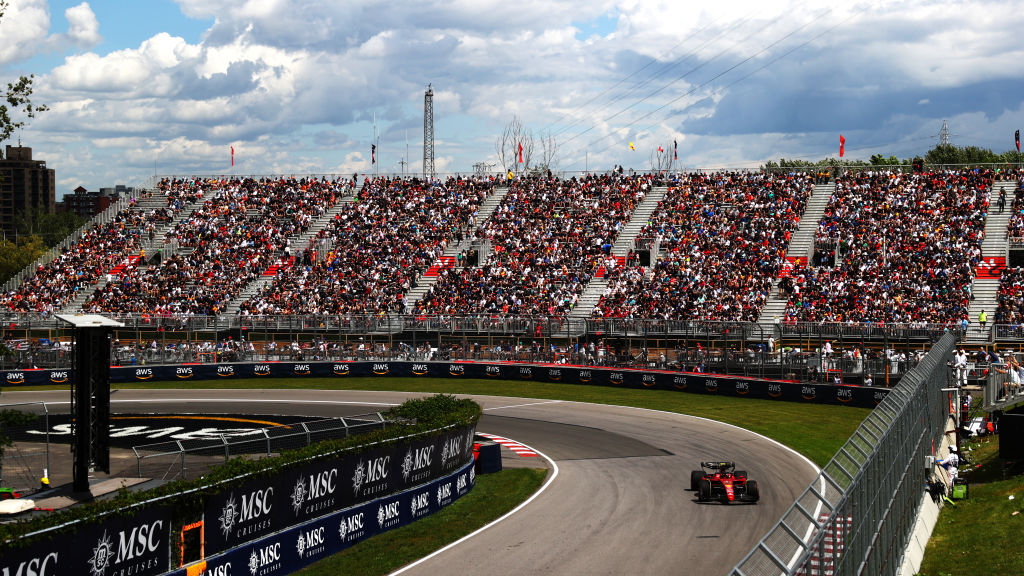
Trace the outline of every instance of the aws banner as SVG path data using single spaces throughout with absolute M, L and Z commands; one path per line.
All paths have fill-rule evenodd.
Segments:
M 397 494 L 372 500 L 252 541 L 234 546 L 223 553 L 199 564 L 174 572 L 173 576 L 192 574 L 207 576 L 254 574 L 265 576 L 289 574 L 323 558 L 339 552 L 369 537 L 397 528 L 442 509 L 468 493 L 476 483 L 473 461 L 462 465 L 443 477 Z
M 429 438 L 418 438 L 408 443 L 387 445 L 356 454 L 341 454 L 288 469 L 282 473 L 244 482 L 205 500 L 205 514 L 209 527 L 205 532 L 207 552 L 215 553 L 316 518 L 436 480 L 472 460 L 474 426 L 463 426 Z
M 525 380 L 638 388 L 668 389 L 699 393 L 805 402 L 873 407 L 888 395 L 889 389 L 852 386 L 841 386 L 683 372 L 514 363 L 362 361 L 358 362 L 274 362 L 251 364 L 201 364 L 110 367 L 111 383 L 232 379 L 237 378 L 403 377 L 464 378 L 499 380 Z M 7 385 L 40 385 L 66 383 L 71 374 L 68 370 L 25 370 L 2 373 Z
M 0 555 L 0 574 L 14 576 L 107 576 L 122 575 L 143 576 L 165 574 L 170 569 L 170 516 L 167 508 L 152 507 L 147 509 L 133 510 L 130 516 L 118 517 L 110 516 L 98 523 L 76 527 L 72 538 L 60 535 L 49 537 L 43 534 L 38 541 L 23 548 L 6 548 Z

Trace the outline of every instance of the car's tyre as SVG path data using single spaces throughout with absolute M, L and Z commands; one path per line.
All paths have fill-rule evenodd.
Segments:
M 734 472 L 734 477 L 739 478 L 746 478 L 747 476 L 747 471 L 743 470 L 738 470 Z
M 748 501 L 755 502 L 759 501 L 759 489 L 756 480 L 747 480 L 746 485 L 746 498 Z
M 698 501 L 705 502 L 711 499 L 711 484 L 709 480 L 702 478 L 698 484 Z
M 704 478 L 704 474 L 703 470 L 691 470 L 690 487 L 690 491 L 697 491 L 700 481 Z

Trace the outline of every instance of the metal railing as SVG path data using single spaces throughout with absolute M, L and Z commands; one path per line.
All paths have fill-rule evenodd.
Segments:
M 0 411 L 12 410 L 37 413 L 42 420 L 42 433 L 34 429 L 38 423 L 33 422 L 23 426 L 4 426 L 3 433 L 13 440 L 11 444 L 2 448 L 0 462 L 0 486 L 10 487 L 21 493 L 30 493 L 40 489 L 40 480 L 48 475 L 51 468 L 51 452 L 49 410 L 45 402 L 38 401 L 4 404 L 0 404 Z
M 26 280 L 34 276 L 38 268 L 52 261 L 81 239 L 83 235 L 95 226 L 102 226 L 112 221 L 124 210 L 128 209 L 132 204 L 145 190 L 135 189 L 124 194 L 115 202 L 102 212 L 96 215 L 54 247 L 48 250 L 5 282 L 2 289 L 6 291 L 15 290 Z
M 952 335 L 945 335 L 929 352 L 916 368 L 907 375 L 873 411 L 775 526 L 731 572 L 732 576 L 756 576 L 895 575 L 899 570 L 916 521 L 927 479 L 926 456 L 933 455 L 933 445 L 940 443 L 949 413 L 949 406 L 942 391 L 949 379 L 947 363 L 957 341 Z
M 333 418 L 252 430 L 232 435 L 221 435 L 200 439 L 178 440 L 136 446 L 131 449 L 136 456 L 138 477 L 158 478 L 166 481 L 189 478 L 189 474 L 200 475 L 234 457 L 243 456 L 254 458 L 271 456 L 285 451 L 304 447 L 320 441 L 343 438 L 384 428 L 395 421 L 385 419 L 380 412 L 337 418 Z
M 1021 377 L 1013 378 L 1006 364 L 1002 363 L 989 365 L 987 377 L 983 380 L 984 391 L 984 400 L 983 407 L 986 412 L 990 412 L 998 410 L 1006 410 L 1018 404 L 1024 403 L 1024 386 L 1021 385 Z

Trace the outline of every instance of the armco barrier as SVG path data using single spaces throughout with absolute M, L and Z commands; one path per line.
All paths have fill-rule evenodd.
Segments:
M 333 554 L 340 552 L 360 541 L 378 534 L 397 528 L 442 509 L 468 493 L 475 484 L 475 473 L 472 462 L 452 473 L 428 484 L 364 504 L 336 512 L 226 550 L 201 562 L 172 572 L 172 576 L 257 574 L 263 576 L 288 574 Z
M 507 380 L 525 380 L 638 388 L 665 389 L 706 394 L 828 404 L 842 404 L 872 408 L 888 395 L 889 389 L 857 386 L 812 384 L 700 373 L 543 364 L 460 362 L 354 361 L 350 362 L 286 362 L 166 365 L 110 367 L 111 383 L 139 383 L 155 381 L 228 380 L 234 378 L 375 377 L 432 377 Z M 68 370 L 19 370 L 2 372 L 4 383 L 8 386 L 64 384 L 71 375 Z

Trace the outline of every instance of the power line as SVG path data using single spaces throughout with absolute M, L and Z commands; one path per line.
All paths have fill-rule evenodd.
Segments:
M 626 124 L 623 128 L 628 128 L 649 117 L 663 110 L 667 107 L 692 94 L 698 90 L 705 87 L 734 70 L 766 52 L 833 12 L 831 8 L 824 12 L 758 51 L 724 70 L 708 80 L 694 87 L 685 93 L 646 113 Z M 728 88 L 748 78 L 755 73 L 761 71 L 772 64 L 827 34 L 840 26 L 850 19 L 853 14 L 833 26 L 775 57 L 767 61 L 761 66 L 742 76 L 736 80 L 722 87 L 723 89 Z M 588 147 L 598 144 L 602 140 L 612 135 L 609 134 L 591 142 Z M 602 153 L 613 146 L 609 145 L 598 151 Z

